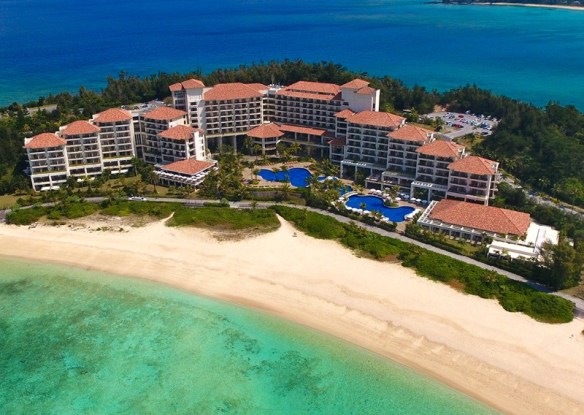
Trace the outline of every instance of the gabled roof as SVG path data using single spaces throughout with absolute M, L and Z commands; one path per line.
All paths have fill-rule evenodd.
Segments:
M 327 143 L 334 146 L 345 146 L 346 144 L 346 140 L 347 139 L 343 138 L 336 137 L 334 138 Z
M 143 114 L 143 118 L 166 121 L 174 120 L 182 117 L 186 115 L 187 113 L 181 110 L 175 109 L 170 107 L 162 106 Z
M 242 83 L 224 83 L 222 84 L 217 84 L 208 91 L 204 92 L 204 99 L 217 101 L 220 100 L 226 100 L 243 99 L 261 97 L 262 95 L 257 88 L 257 84 L 251 84 L 254 86 L 250 86 Z
M 492 175 L 496 174 L 498 166 L 498 162 L 490 160 L 476 156 L 468 156 L 468 157 L 461 159 L 449 164 L 448 169 L 454 171 L 472 174 L 481 175 Z
M 180 82 L 170 85 L 169 88 L 170 91 L 173 92 L 181 91 L 183 89 L 193 89 L 204 88 L 205 86 L 202 81 L 192 78 L 181 82 Z
M 388 137 L 395 139 L 407 141 L 411 141 L 424 142 L 428 140 L 430 134 L 435 133 L 430 130 L 408 124 L 404 125 L 404 126 L 389 133 L 388 132 Z
M 78 135 L 93 134 L 99 132 L 100 128 L 92 124 L 87 121 L 75 121 L 67 125 L 66 125 L 64 129 L 59 132 L 63 136 L 69 136 Z
M 460 201 L 444 199 L 437 203 L 429 215 L 430 219 L 438 220 L 447 223 L 479 230 L 493 232 L 504 235 L 507 234 L 522 236 L 526 233 L 531 222 L 529 214 L 496 207 L 488 206 Z
M 340 92 L 340 87 L 335 84 L 318 82 L 306 81 L 299 81 L 285 88 L 287 90 L 291 90 L 305 92 L 310 92 L 320 94 L 330 94 L 335 95 Z
M 371 95 L 375 94 L 376 90 L 368 86 L 364 86 L 366 87 L 359 88 L 356 92 L 357 94 L 364 95 Z
M 355 114 L 355 112 L 350 109 L 345 109 L 335 114 L 335 117 L 345 119 Z
M 190 175 L 194 175 L 203 171 L 215 165 L 215 162 L 203 161 L 192 159 L 187 159 L 174 162 L 161 167 L 159 168 L 162 170 L 177 173 Z
M 258 92 L 262 91 L 266 91 L 270 88 L 269 87 L 260 83 L 248 83 L 244 85 L 246 85 L 251 88 L 258 91 Z
M 158 134 L 160 137 L 169 139 L 173 140 L 184 141 L 191 139 L 193 137 L 193 133 L 197 131 L 202 132 L 202 130 L 197 129 L 190 126 L 184 125 L 179 125 L 170 128 Z
M 436 140 L 431 143 L 426 144 L 418 148 L 416 151 L 418 153 L 430 156 L 448 158 L 458 158 L 462 154 L 463 146 L 447 141 L 440 140 Z
M 204 88 L 205 86 L 203 82 L 199 80 L 192 78 L 187 80 L 186 80 L 181 83 L 183 88 L 186 89 L 193 89 Z
M 348 88 L 357 89 L 361 88 L 366 87 L 370 84 L 366 81 L 361 79 L 355 79 L 353 80 L 342 85 L 341 84 L 341 88 Z
M 41 133 L 41 134 L 31 137 L 29 141 L 25 144 L 24 148 L 30 149 L 45 148 L 57 147 L 66 145 L 66 141 L 53 133 Z
M 296 133 L 312 135 L 319 136 L 323 136 L 327 134 L 327 130 L 309 127 L 292 125 L 286 124 L 282 124 L 279 129 L 284 132 Z
M 133 117 L 129 111 L 118 108 L 111 108 L 100 113 L 95 117 L 94 122 L 99 124 L 100 123 L 107 123 L 124 121 L 131 120 Z
M 283 136 L 284 134 L 276 124 L 272 123 L 263 124 L 252 129 L 246 134 L 250 137 L 257 138 L 273 138 Z
M 386 112 L 368 111 L 362 111 L 352 116 L 347 118 L 348 122 L 356 124 L 363 124 L 376 126 L 383 127 L 394 128 L 398 128 L 403 122 L 405 118 L 399 116 L 391 113 Z

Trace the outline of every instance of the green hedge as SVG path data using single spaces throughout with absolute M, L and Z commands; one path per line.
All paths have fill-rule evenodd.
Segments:
M 280 225 L 274 211 L 266 209 L 258 209 L 250 210 L 232 209 L 224 207 L 207 207 L 192 209 L 184 207 L 179 207 L 175 212 L 173 216 L 168 222 L 168 226 L 185 226 L 208 227 L 219 228 L 233 230 L 252 230 L 269 231 L 277 229 Z
M 343 224 L 331 217 L 299 209 L 283 206 L 275 206 L 271 208 L 287 220 L 295 224 L 299 229 L 316 238 L 337 240 L 344 245 L 359 252 L 365 253 L 378 260 L 391 256 L 396 256 L 404 266 L 414 268 L 418 274 L 437 281 L 447 282 L 458 281 L 466 293 L 486 298 L 497 299 L 504 309 L 511 312 L 522 312 L 539 321 L 550 323 L 563 323 L 573 320 L 573 303 L 565 299 L 538 291 L 520 282 L 509 279 L 497 273 L 397 240 L 370 232 L 351 224 Z

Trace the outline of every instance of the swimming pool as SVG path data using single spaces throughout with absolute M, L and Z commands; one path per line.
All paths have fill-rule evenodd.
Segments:
M 303 188 L 308 186 L 307 180 L 313 176 L 310 171 L 304 168 L 291 168 L 287 171 L 281 171 L 275 172 L 271 170 L 267 169 L 261 169 L 258 174 L 263 179 L 267 181 L 289 181 L 292 186 L 299 187 Z
M 384 206 L 383 199 L 376 196 L 367 196 L 356 195 L 349 197 L 345 205 L 352 208 L 361 209 L 363 204 L 365 204 L 365 210 L 372 211 L 379 211 L 382 215 L 386 217 L 391 221 L 396 222 L 400 222 L 404 221 L 404 216 L 414 211 L 413 207 L 404 206 L 395 208 L 389 208 Z

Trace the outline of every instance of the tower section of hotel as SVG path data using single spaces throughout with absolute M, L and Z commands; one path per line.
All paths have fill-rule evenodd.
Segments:
M 341 86 L 335 84 L 304 81 L 300 81 L 286 87 L 272 85 L 268 91 L 265 108 L 265 119 L 281 124 L 281 129 L 285 134 L 281 141 L 299 144 L 311 153 L 316 150 L 322 158 L 330 156 L 330 142 L 334 140 L 337 129 L 337 121 L 336 114 L 350 108 L 352 114 L 356 111 L 378 111 L 380 91 L 369 87 L 367 81 L 356 79 Z M 341 142 L 345 136 L 341 135 Z
M 227 143 L 237 150 L 243 145 L 243 138 L 247 132 L 253 128 L 262 124 L 263 120 L 263 101 L 268 89 L 266 85 L 258 84 L 228 83 L 218 84 L 213 87 L 205 87 L 201 81 L 192 79 L 179 83 L 170 86 L 174 107 L 186 111 L 188 115 L 188 121 L 193 128 L 200 128 L 205 131 L 209 147 L 214 151 L 219 150 L 227 137 Z
M 101 152 L 102 162 L 102 168 L 109 171 L 114 174 L 126 174 L 132 165 L 131 160 L 135 156 L 133 115 L 128 111 L 117 108 L 112 108 L 93 116 L 92 123 L 99 127 L 99 144 Z
M 30 138 L 26 138 L 24 147 L 27 153 L 32 186 L 35 191 L 39 191 L 59 189 L 61 185 L 66 184 L 68 173 L 67 155 L 65 150 L 66 142 L 65 140 L 52 133 L 43 133 Z
M 165 130 L 158 134 L 160 154 L 160 164 L 166 164 L 177 161 L 190 159 L 205 160 L 205 151 L 204 134 L 202 130 L 194 128 L 188 125 L 178 125 Z
M 464 157 L 465 155 L 465 147 L 448 141 L 436 140 L 418 148 L 416 152 L 418 156 L 416 171 L 415 175 L 416 179 L 412 183 L 410 189 L 410 197 L 420 197 L 425 200 L 441 199 L 446 197 L 450 172 L 449 167 L 451 163 Z
M 80 178 L 94 178 L 102 174 L 102 159 L 99 138 L 100 128 L 87 121 L 76 121 L 60 128 L 59 134 L 66 142 L 66 149 L 69 175 Z
M 386 112 L 364 111 L 351 115 L 344 119 L 347 127 L 346 143 L 344 150 L 343 159 L 340 164 L 340 172 L 342 177 L 356 180 L 361 175 L 369 185 L 385 187 L 393 184 L 389 182 L 384 183 L 383 174 L 388 168 L 390 153 L 390 141 L 389 134 L 405 125 L 405 118 Z
M 179 125 L 187 125 L 187 112 L 169 107 L 162 106 L 140 115 L 138 124 L 139 130 L 135 132 L 136 146 L 137 156 L 148 163 L 155 164 L 163 163 L 163 144 L 165 140 L 160 138 L 160 133 Z
M 446 197 L 451 199 L 488 205 L 489 199 L 494 198 L 497 186 L 501 179 L 499 171 L 499 163 L 494 161 L 476 156 L 468 156 L 449 164 L 448 168 L 450 172 Z

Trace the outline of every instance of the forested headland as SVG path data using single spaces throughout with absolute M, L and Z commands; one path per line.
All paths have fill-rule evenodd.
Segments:
M 568 203 L 584 207 L 584 115 L 574 107 L 551 103 L 541 108 L 506 97 L 469 85 L 442 93 L 419 86 L 408 87 L 401 81 L 388 76 L 374 77 L 364 73 L 350 71 L 341 65 L 329 62 L 309 63 L 298 60 L 286 60 L 225 69 L 218 69 L 207 74 L 197 71 L 189 73 L 162 73 L 141 77 L 122 72 L 116 78 L 108 77 L 106 87 L 100 91 L 91 91 L 81 86 L 77 94 L 65 92 L 40 98 L 36 101 L 23 104 L 15 103 L 0 110 L 0 194 L 29 190 L 29 179 L 22 172 L 25 167 L 23 144 L 24 137 L 44 132 L 54 132 L 63 124 L 79 119 L 88 119 L 94 113 L 113 107 L 169 97 L 169 85 L 191 77 L 199 79 L 209 86 L 225 82 L 250 82 L 289 84 L 302 80 L 342 84 L 358 77 L 370 81 L 373 87 L 381 89 L 381 101 L 382 109 L 399 113 L 407 109 L 409 114 L 422 114 L 431 112 L 437 104 L 453 111 L 470 111 L 477 114 L 491 115 L 501 120 L 492 135 L 472 148 L 474 153 L 500 161 L 503 169 L 519 179 L 523 185 L 548 194 Z M 55 104 L 56 111 L 30 111 L 26 108 Z

